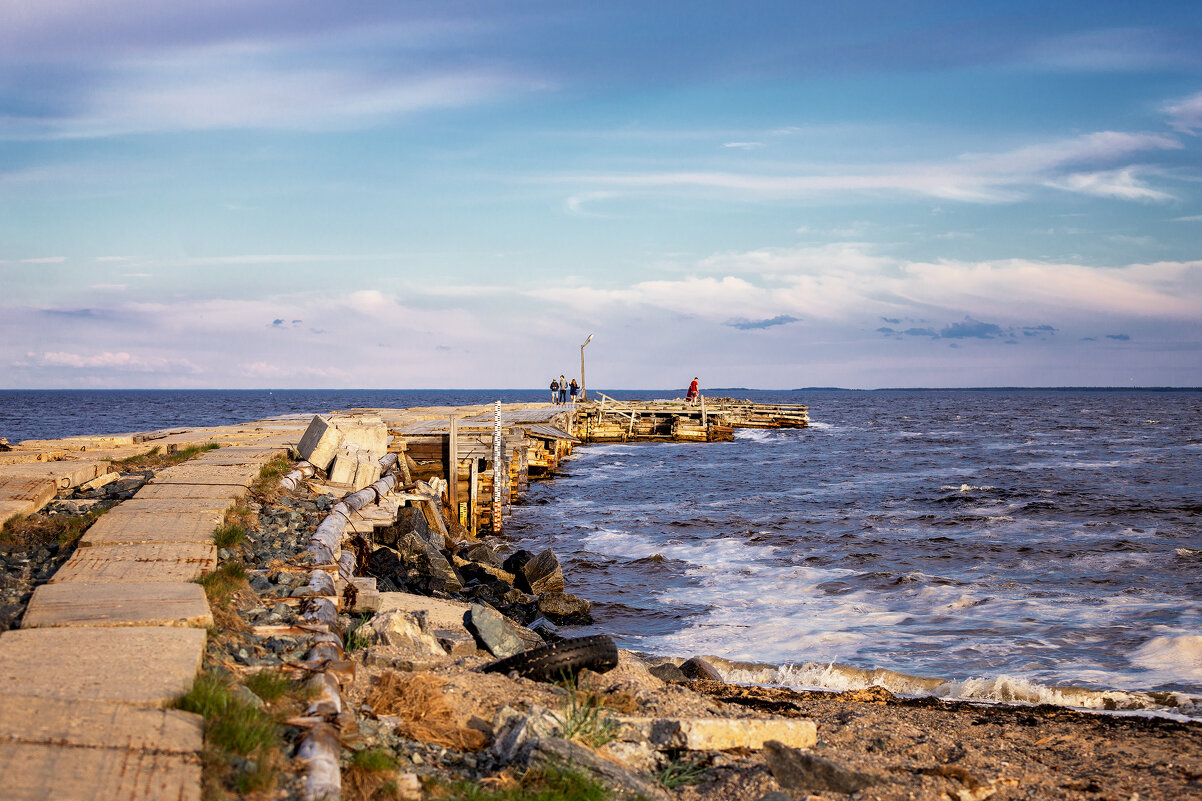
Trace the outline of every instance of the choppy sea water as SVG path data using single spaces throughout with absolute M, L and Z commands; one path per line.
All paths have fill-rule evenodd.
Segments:
M 815 391 L 773 394 L 775 401 L 808 403 L 813 424 L 808 430 L 741 430 L 732 444 L 644 443 L 580 447 L 555 480 L 536 483 L 507 531 L 527 548 L 554 546 L 564 563 L 569 590 L 595 601 L 596 630 L 613 633 L 624 647 L 660 655 L 718 655 L 730 680 L 836 690 L 878 682 L 900 693 L 1108 708 L 1164 708 L 1202 716 L 1202 393 L 1054 391 Z

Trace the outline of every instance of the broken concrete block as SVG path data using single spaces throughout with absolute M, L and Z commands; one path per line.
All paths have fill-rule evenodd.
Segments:
M 356 491 L 364 488 L 379 480 L 381 473 L 381 469 L 378 459 L 374 453 L 360 450 L 358 455 L 355 476 L 352 483 Z
M 816 743 L 816 725 L 812 720 L 775 718 L 767 719 L 687 718 L 683 719 L 661 718 L 624 718 L 618 718 L 624 733 L 620 735 L 623 740 L 647 740 L 661 750 L 681 749 L 690 750 L 727 750 L 735 748 L 762 749 L 766 741 L 776 741 L 792 748 L 809 748 Z
M 328 475 L 330 483 L 345 484 L 353 484 L 358 467 L 359 450 L 357 446 L 343 443 L 336 451 L 331 465 L 328 470 Z
M 320 415 L 315 415 L 310 422 L 301 438 L 297 450 L 300 457 L 321 470 L 328 470 L 344 440 L 342 432 Z
M 362 450 L 374 452 L 377 459 L 388 451 L 388 430 L 387 426 L 380 417 L 372 415 L 350 417 L 332 417 L 330 423 L 336 427 L 342 435 L 344 442 L 356 445 Z

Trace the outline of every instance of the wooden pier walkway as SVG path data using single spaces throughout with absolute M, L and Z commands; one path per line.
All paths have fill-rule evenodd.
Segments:
M 13 801 L 60 799 L 200 801 L 202 720 L 196 715 L 166 708 L 190 687 L 201 664 L 212 615 L 198 579 L 215 568 L 218 558 L 212 536 L 227 510 L 244 496 L 262 466 L 274 456 L 296 451 L 308 416 L 223 427 L 25 442 L 0 454 L 0 524 L 12 516 L 37 512 L 59 493 L 109 479 L 116 460 L 146 452 L 152 445 L 168 450 L 212 443 L 222 446 L 177 466 L 163 469 L 131 499 L 117 505 L 86 532 L 76 551 L 47 583 L 35 589 L 19 629 L 0 634 L 0 795 Z M 448 479 L 444 505 L 450 519 L 472 532 L 496 530 L 531 478 L 550 473 L 581 442 L 656 440 L 715 441 L 729 438 L 734 427 L 803 427 L 809 423 L 805 406 L 771 406 L 731 400 L 624 402 L 599 395 L 599 401 L 574 405 L 522 404 L 431 408 L 348 410 L 346 416 L 366 415 L 382 421 L 391 436 L 387 449 L 397 454 L 409 479 Z M 390 522 L 365 520 L 367 526 Z

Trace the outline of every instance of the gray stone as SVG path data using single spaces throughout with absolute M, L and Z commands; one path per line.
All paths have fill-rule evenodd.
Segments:
M 684 681 L 688 679 L 678 666 L 670 662 L 666 662 L 649 668 L 650 673 L 663 681 Z
M 587 624 L 592 622 L 590 611 L 591 606 L 589 601 L 569 593 L 559 592 L 547 592 L 538 597 L 538 608 L 540 612 L 558 623 L 571 624 Z
M 521 568 L 521 573 L 531 593 L 537 595 L 552 592 L 563 592 L 565 587 L 564 577 L 558 560 L 552 549 L 546 549 L 535 556 Z
M 725 681 L 715 667 L 705 660 L 699 657 L 692 657 L 679 666 L 680 671 L 687 679 L 694 680 L 706 680 L 720 682 Z
M 497 658 L 504 658 L 526 650 L 527 645 L 519 634 L 516 626 L 495 610 L 484 605 L 474 603 L 464 617 L 464 624 L 484 649 Z
M 396 545 L 396 549 L 401 561 L 407 569 L 416 573 L 420 583 L 424 583 L 427 589 L 453 593 L 462 589 L 462 581 L 449 562 L 439 550 L 416 534 L 411 532 L 398 539 Z
M 809 752 L 788 747 L 776 741 L 768 741 L 764 745 L 768 766 L 773 776 L 782 787 L 791 792 L 819 793 L 827 791 L 848 794 L 856 793 L 872 785 L 888 781 L 883 776 L 847 769 L 835 762 Z
M 472 561 L 498 568 L 502 567 L 502 562 L 495 548 L 485 543 L 475 543 L 463 551 L 463 556 Z

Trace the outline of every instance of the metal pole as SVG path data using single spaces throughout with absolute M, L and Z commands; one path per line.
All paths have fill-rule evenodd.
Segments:
M 457 418 L 453 414 L 449 416 L 447 477 L 448 481 L 448 500 L 453 518 L 460 522 L 458 494 L 458 484 L 459 480 L 458 461 Z
M 584 349 L 591 341 L 594 335 L 591 332 L 581 347 L 581 385 L 579 397 L 582 401 L 586 399 L 585 361 L 584 358 Z
M 501 400 L 496 400 L 494 408 L 493 457 L 493 494 L 492 517 L 492 531 L 498 534 L 501 530 L 501 493 L 502 463 L 501 459 L 502 449 L 501 424 L 500 420 L 501 406 Z M 508 480 L 507 471 L 504 480 Z

